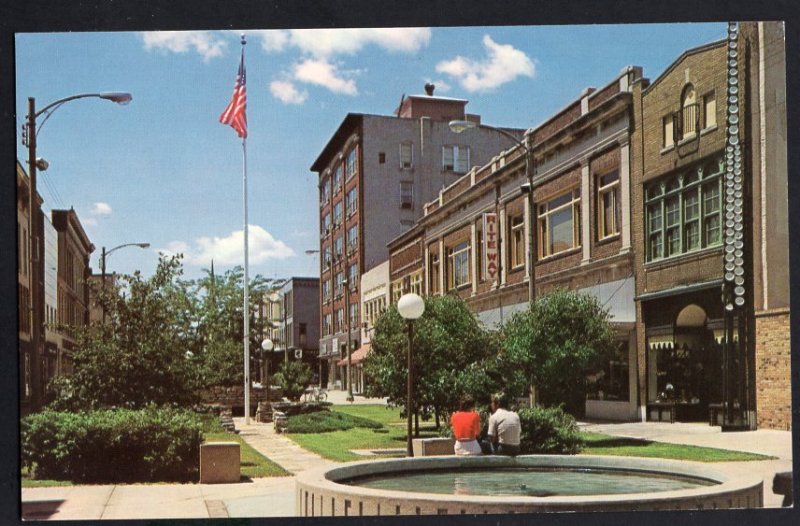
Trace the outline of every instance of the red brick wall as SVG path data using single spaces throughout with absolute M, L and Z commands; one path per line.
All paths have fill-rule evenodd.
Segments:
M 581 117 L 581 107 L 580 100 L 578 100 L 565 110 L 561 114 L 538 129 L 533 134 L 533 142 L 538 143 L 553 135 L 559 130 Z
M 617 80 L 599 92 L 594 93 L 589 99 L 589 111 L 593 110 L 599 106 L 604 102 L 609 99 L 620 91 L 619 81 Z
M 403 247 L 392 252 L 390 256 L 390 280 L 393 281 L 422 268 L 424 255 L 422 239 L 420 231 L 420 237 L 407 243 Z
M 781 310 L 756 315 L 755 325 L 756 336 L 755 355 L 757 427 L 785 430 L 791 430 L 791 385 L 790 364 L 791 360 L 790 337 L 790 318 L 788 310 Z

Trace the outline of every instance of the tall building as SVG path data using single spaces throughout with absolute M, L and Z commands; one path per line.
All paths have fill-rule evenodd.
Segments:
M 319 326 L 319 279 L 307 277 L 291 277 L 276 291 L 271 293 L 266 300 L 271 326 L 271 338 L 274 343 L 273 354 L 270 358 L 270 374 L 275 371 L 278 364 L 284 360 L 301 360 L 309 365 L 315 373 L 319 375 L 320 365 L 318 358 Z M 268 374 L 267 370 L 262 373 Z
M 57 310 L 54 316 L 58 323 L 53 340 L 57 344 L 49 356 L 48 379 L 57 374 L 69 374 L 72 369 L 72 356 L 76 343 L 76 331 L 90 323 L 90 289 L 89 282 L 91 274 L 90 257 L 95 248 L 89 239 L 74 209 L 67 210 L 53 210 L 51 214 L 53 227 L 57 235 L 57 254 L 54 258 L 57 262 L 56 280 Z
M 512 148 L 454 182 L 424 207 L 424 217 L 389 243 L 391 303 L 407 292 L 459 295 L 487 325 L 502 323 L 511 312 L 526 308 L 528 279 L 531 274 L 530 241 L 534 240 L 533 273 L 537 296 L 557 287 L 592 294 L 610 311 L 620 347 L 614 358 L 587 378 L 585 416 L 610 420 L 701 421 L 730 430 L 791 427 L 790 327 L 788 233 L 785 44 L 782 22 L 730 24 L 728 38 L 685 51 L 652 82 L 631 66 L 604 88 L 585 91 L 581 97 L 526 135 L 534 163 L 533 208 L 527 203 L 522 148 Z
M 394 116 L 348 113 L 311 167 L 319 175 L 320 215 L 320 309 L 321 332 L 319 344 L 321 360 L 327 362 L 327 386 L 346 388 L 343 370 L 336 362 L 360 345 L 359 276 L 389 258 L 386 243 L 410 227 L 422 216 L 424 204 L 476 165 L 484 164 L 500 151 L 510 146 L 508 136 L 487 128 L 479 128 L 468 134 L 456 135 L 448 128 L 449 121 L 469 119 L 480 123 L 480 116 L 465 114 L 466 100 L 433 96 L 433 85 L 426 85 L 427 94 L 404 97 Z
M 639 341 L 639 396 L 643 419 L 661 419 L 664 404 L 678 420 L 707 418 L 724 429 L 789 428 L 791 424 L 789 329 L 788 219 L 785 102 L 785 46 L 782 23 L 745 23 L 731 27 L 728 39 L 687 50 L 651 83 L 644 80 L 634 88 L 637 128 L 635 134 L 633 199 L 637 288 L 637 328 L 643 337 Z M 674 397 L 665 393 L 667 383 L 674 387 Z
M 561 287 L 593 295 L 610 311 L 619 344 L 617 356 L 595 376 L 604 379 L 586 402 L 586 416 L 603 419 L 632 419 L 636 417 L 635 372 L 636 343 L 630 196 L 630 160 L 633 108 L 632 85 L 641 78 L 641 68 L 629 66 L 600 88 L 586 88 L 578 97 L 539 126 L 525 133 L 533 167 L 533 210 L 527 193 L 526 152 L 522 144 L 503 152 L 483 166 L 472 169 L 424 206 L 424 215 L 411 229 L 389 242 L 390 258 L 391 303 L 396 303 L 403 293 L 457 295 L 466 301 L 488 327 L 504 323 L 515 312 L 529 308 L 531 235 L 534 243 L 533 273 L 536 296 Z

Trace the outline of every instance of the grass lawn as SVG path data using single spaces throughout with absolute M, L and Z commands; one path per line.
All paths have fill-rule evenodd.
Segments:
M 774 459 L 775 457 L 743 452 L 704 447 L 673 444 L 657 442 L 593 433 L 580 433 L 587 442 L 581 454 L 594 455 L 632 456 L 707 462 L 746 461 Z
M 44 480 L 37 480 L 31 478 L 27 468 L 21 468 L 21 487 L 24 488 L 45 487 L 62 486 L 70 486 L 75 485 L 70 481 Z
M 258 452 L 246 443 L 239 435 L 223 431 L 216 431 L 212 432 L 205 432 L 205 442 L 217 442 L 234 441 L 240 443 L 241 472 L 241 476 L 245 478 L 278 477 L 291 475 L 287 471 L 269 459 Z
M 331 407 L 332 411 L 369 419 L 382 424 L 381 429 L 355 428 L 346 430 L 323 433 L 289 433 L 285 435 L 307 450 L 314 452 L 327 459 L 344 462 L 348 461 L 374 459 L 376 456 L 363 456 L 350 453 L 355 449 L 406 449 L 406 435 L 404 425 L 405 421 L 400 415 L 400 409 L 378 405 L 336 405 Z M 438 436 L 436 432 L 430 428 L 431 423 L 420 424 L 420 437 L 431 437 Z

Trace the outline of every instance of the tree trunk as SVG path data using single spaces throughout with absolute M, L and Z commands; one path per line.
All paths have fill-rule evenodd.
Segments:
M 437 430 L 437 432 L 440 428 L 440 415 L 437 407 L 435 410 L 434 408 L 435 416 L 435 427 Z
M 414 434 L 416 438 L 419 438 L 420 434 L 419 429 L 419 413 L 416 409 L 414 413 L 415 427 L 415 432 Z

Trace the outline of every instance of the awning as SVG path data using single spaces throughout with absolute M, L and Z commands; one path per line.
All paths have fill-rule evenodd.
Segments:
M 351 361 L 351 365 L 355 365 L 359 363 L 366 357 L 370 350 L 370 343 L 365 343 L 351 354 L 350 361 Z M 346 357 L 337 362 L 337 366 L 346 366 L 348 361 Z

